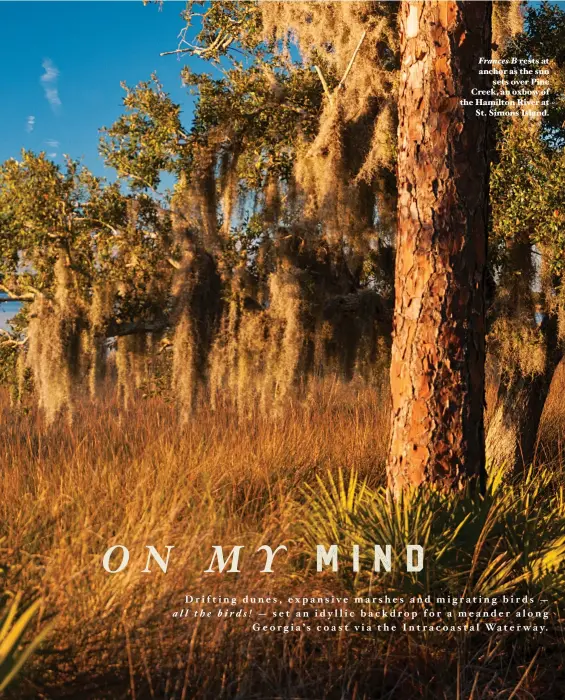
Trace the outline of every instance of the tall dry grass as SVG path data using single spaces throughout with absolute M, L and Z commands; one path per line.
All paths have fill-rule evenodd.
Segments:
M 56 611 L 60 633 L 55 635 L 48 661 L 36 656 L 37 683 L 58 688 L 80 686 L 89 677 L 95 686 L 99 677 L 125 678 L 125 688 L 141 668 L 141 685 L 153 689 L 157 697 L 177 697 L 167 683 L 157 692 L 167 674 L 178 675 L 177 665 L 182 668 L 186 632 L 174 627 L 167 613 L 179 605 L 185 592 L 233 589 L 222 576 L 204 579 L 213 544 L 245 542 L 246 546 L 289 540 L 294 522 L 293 499 L 300 486 L 326 470 L 348 469 L 352 463 L 374 483 L 381 480 L 386 449 L 388 400 L 374 390 L 329 382 L 312 390 L 308 401 L 290 406 L 274 420 L 259 413 L 241 418 L 233 409 L 201 407 L 190 423 L 180 424 L 173 406 L 159 399 L 139 399 L 125 412 L 110 392 L 100 404 L 80 403 L 72 424 L 62 421 L 47 427 L 35 409 L 15 412 L 4 395 L 1 408 L 0 463 L 0 562 L 7 566 L 6 587 L 44 596 L 46 617 Z M 175 544 L 175 566 L 165 575 L 142 576 L 145 544 Z M 114 543 L 126 544 L 133 555 L 127 574 L 110 576 L 101 568 L 101 555 Z M 252 572 L 238 576 L 237 590 L 262 589 L 264 585 Z M 218 679 L 205 682 L 188 677 L 190 689 L 196 683 L 205 697 Z M 235 643 L 210 632 L 212 647 Z M 291 589 L 292 570 L 278 582 Z M 96 688 L 90 697 L 122 697 L 106 694 Z M 198 645 L 196 659 L 207 652 Z M 17 690 L 33 698 L 33 690 Z M 244 663 L 257 664 L 260 656 Z M 75 697 L 88 697 L 83 690 Z
M 326 381 L 314 388 L 306 402 L 290 403 L 275 419 L 258 412 L 242 418 L 227 406 L 200 407 L 189 424 L 180 424 L 172 406 L 160 398 L 136 399 L 125 412 L 109 393 L 97 404 L 81 403 L 73 420 L 46 427 L 35 410 L 13 411 L 4 395 L 0 441 L 0 568 L 4 566 L 3 589 L 44 599 L 41 625 L 54 616 L 56 628 L 40 653 L 36 654 L 10 692 L 14 698 L 225 698 L 344 699 L 413 697 L 434 698 L 555 697 L 562 683 L 562 652 L 558 631 L 537 639 L 456 635 L 448 638 L 400 634 L 251 633 L 245 619 L 193 621 L 171 618 L 171 611 L 181 609 L 184 595 L 300 595 L 349 593 L 367 586 L 367 581 L 342 575 L 312 573 L 308 541 L 327 526 L 343 540 L 382 535 L 384 521 L 400 540 L 415 530 L 398 526 L 419 513 L 416 525 L 431 540 L 448 536 L 441 515 L 470 507 L 467 501 L 415 505 L 398 520 L 381 497 L 388 430 L 388 397 L 367 386 Z M 523 516 L 536 532 L 531 502 L 547 505 L 545 522 L 552 538 L 565 515 L 555 491 L 560 472 L 524 492 L 508 483 L 501 492 L 506 500 L 492 535 L 480 541 L 486 562 L 507 535 L 502 525 L 508 519 L 522 532 Z M 255 565 L 235 576 L 204 574 L 214 543 L 227 545 L 245 544 L 248 553 L 261 544 L 288 544 L 291 553 L 271 576 L 261 575 Z M 175 544 L 168 573 L 143 574 L 146 544 Z M 122 574 L 110 575 L 102 570 L 101 557 L 109 545 L 126 544 L 132 554 L 129 568 Z M 338 488 L 340 471 L 347 485 L 354 470 L 358 479 L 349 499 Z M 468 573 L 463 559 L 454 557 L 452 568 L 462 580 Z M 550 649 L 549 664 L 534 654 L 539 643 Z M 371 583 L 380 592 L 393 585 L 385 578 Z M 551 585 L 537 582 L 538 592 Z

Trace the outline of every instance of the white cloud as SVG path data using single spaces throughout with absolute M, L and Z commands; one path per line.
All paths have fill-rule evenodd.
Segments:
M 59 70 L 49 58 L 47 58 L 43 61 L 42 66 L 45 72 L 41 77 L 40 81 L 44 89 L 46 99 L 50 104 L 53 110 L 57 111 L 62 104 L 58 92 L 58 84 Z
M 54 149 L 58 148 L 60 144 L 59 141 L 52 139 L 48 139 L 46 142 L 46 144 L 50 147 Z
M 30 133 L 34 130 L 35 122 L 35 116 L 31 115 L 27 117 L 26 124 L 26 130 L 29 134 Z
M 49 153 L 48 156 L 50 158 L 56 158 L 58 154 L 55 152 L 53 153 Z

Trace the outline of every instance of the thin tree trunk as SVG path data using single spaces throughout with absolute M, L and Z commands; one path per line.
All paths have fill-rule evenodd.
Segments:
M 491 2 L 422 1 L 401 3 L 401 66 L 399 108 L 398 176 L 398 230 L 395 281 L 394 332 L 391 365 L 392 421 L 388 476 L 393 492 L 429 481 L 449 488 L 460 487 L 469 479 L 484 476 L 484 437 L 485 289 L 488 206 L 488 167 L 487 118 L 460 104 L 462 98 L 471 99 L 471 88 L 488 89 L 488 78 L 478 75 L 478 57 L 491 55 Z

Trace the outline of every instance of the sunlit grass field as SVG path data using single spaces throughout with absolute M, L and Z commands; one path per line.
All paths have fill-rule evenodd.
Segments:
M 487 494 L 446 496 L 429 490 L 393 505 L 383 489 L 388 425 L 388 396 L 369 386 L 327 381 L 314 388 L 307 400 L 290 404 L 275 417 L 236 415 L 229 407 L 201 407 L 186 425 L 179 425 L 173 405 L 160 398 L 137 398 L 125 412 L 109 393 L 96 405 L 84 400 L 71 422 L 57 422 L 48 428 L 33 408 L 15 410 L 3 394 L 0 463 L 0 561 L 5 604 L 20 591 L 26 604 L 41 598 L 40 610 L 30 622 L 26 640 L 52 624 L 53 628 L 8 688 L 7 698 L 307 698 L 547 698 L 565 697 L 565 674 L 559 603 L 565 587 L 565 469 L 559 441 L 565 421 L 560 404 L 561 386 L 554 387 L 544 418 L 537 465 L 523 474 L 492 473 Z M 543 635 L 467 633 L 258 633 L 245 619 L 217 620 L 172 619 L 172 611 L 182 609 L 184 595 L 332 595 L 433 594 L 447 591 L 457 595 L 530 595 L 551 618 Z M 316 573 L 312 553 L 317 542 L 340 542 L 345 557 L 355 542 L 368 553 L 373 544 L 391 543 L 396 553 L 411 541 L 426 546 L 426 568 L 420 575 L 398 566 L 389 574 L 372 574 L 367 560 L 357 576 L 345 565 L 336 572 Z M 290 553 L 275 563 L 275 574 L 263 574 L 253 557 L 244 558 L 240 574 L 205 574 L 214 544 L 244 544 L 249 553 L 262 544 L 287 544 Z M 102 555 L 111 544 L 126 544 L 132 555 L 127 571 L 111 576 L 102 569 Z M 168 573 L 142 574 L 150 543 L 162 551 L 167 543 L 175 545 Z M 267 613 L 278 606 L 262 606 Z

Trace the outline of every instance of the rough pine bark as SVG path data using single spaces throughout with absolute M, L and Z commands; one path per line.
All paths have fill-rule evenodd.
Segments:
M 491 2 L 422 1 L 401 3 L 401 65 L 399 99 L 398 162 L 398 224 L 395 287 L 394 331 L 391 364 L 392 422 L 388 470 L 389 484 L 394 492 L 426 482 L 449 488 L 460 488 L 471 479 L 483 480 L 485 465 L 483 408 L 484 402 L 486 252 L 488 211 L 487 117 L 475 113 L 476 108 L 461 106 L 461 99 L 472 99 L 471 88 L 488 89 L 488 78 L 478 75 L 478 60 L 491 54 Z

